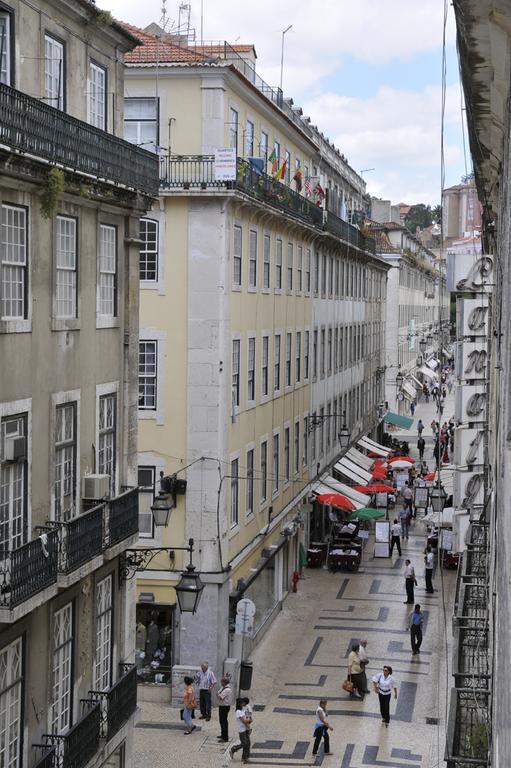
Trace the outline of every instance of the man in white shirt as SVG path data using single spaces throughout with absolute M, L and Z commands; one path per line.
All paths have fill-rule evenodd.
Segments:
M 425 570 L 426 592 L 430 594 L 434 593 L 432 581 L 434 562 L 434 555 L 429 544 L 425 552 L 424 563 L 425 561 Z
M 399 523 L 397 518 L 394 518 L 393 526 L 392 524 L 391 529 L 391 539 L 390 556 L 392 556 L 394 547 L 395 546 L 397 547 L 398 555 L 401 556 L 401 538 L 400 540 L 401 532 L 401 526 Z
M 409 559 L 405 559 L 405 573 L 404 571 L 406 593 L 407 597 L 405 604 L 414 604 L 414 589 L 416 582 L 416 580 L 414 568 Z
M 201 714 L 200 719 L 204 719 L 208 722 L 211 718 L 211 691 L 217 682 L 216 678 L 213 672 L 209 667 L 209 663 L 204 661 L 201 665 L 201 670 L 195 675 L 194 682 L 199 686 L 199 702 Z

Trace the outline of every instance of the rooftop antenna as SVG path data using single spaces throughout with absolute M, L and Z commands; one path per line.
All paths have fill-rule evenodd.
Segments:
M 164 32 L 166 30 L 167 22 L 167 11 L 166 4 L 167 0 L 162 0 L 162 4 L 161 13 L 162 13 L 161 20 L 161 26 Z

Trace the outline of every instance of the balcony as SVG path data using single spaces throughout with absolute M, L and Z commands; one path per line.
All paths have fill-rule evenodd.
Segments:
M 59 553 L 59 571 L 66 574 L 71 572 L 103 552 L 103 518 L 105 505 L 102 504 L 81 515 L 76 517 L 69 521 L 60 524 Z
M 325 218 L 325 229 L 340 239 L 351 244 L 360 249 L 375 254 L 376 252 L 376 242 L 374 238 L 370 237 L 366 237 L 361 233 L 359 229 L 353 226 L 341 219 L 331 212 L 327 210 Z
M 154 197 L 158 196 L 158 161 L 156 155 L 94 127 L 0 82 L 0 147 L 31 156 L 98 180 L 122 186 Z
M 33 744 L 33 748 L 36 754 L 36 760 L 32 767 L 33 768 L 55 768 L 56 764 L 56 747 L 48 747 L 48 745 L 41 745 Z
M 134 488 L 127 491 L 108 502 L 105 520 L 106 525 L 105 536 L 107 547 L 111 547 L 125 539 L 138 533 L 138 489 Z
M 90 690 L 89 695 L 95 700 L 101 702 L 102 717 L 101 726 L 101 736 L 107 740 L 112 738 L 135 712 L 137 705 L 137 677 L 135 665 L 119 664 L 120 678 L 109 690 L 103 692 Z
M 38 593 L 57 582 L 58 550 L 58 531 L 49 531 L 46 536 L 46 541 L 40 537 L 14 550 L 5 552 L 1 555 L 0 568 L 0 608 L 6 608 L 12 610 Z
M 60 768 L 82 768 L 92 759 L 99 749 L 100 745 L 101 707 L 97 700 L 81 700 L 82 710 L 82 715 L 75 725 L 65 734 L 44 734 L 48 745 L 55 746 L 57 754 L 57 763 Z

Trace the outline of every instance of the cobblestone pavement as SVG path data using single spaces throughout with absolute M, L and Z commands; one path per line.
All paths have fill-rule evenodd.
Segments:
M 436 568 L 434 580 L 435 594 L 427 595 L 424 588 L 423 550 L 425 545 L 425 527 L 417 520 L 411 527 L 410 538 L 403 543 L 402 558 L 373 559 L 373 538 L 368 541 L 359 573 L 331 573 L 322 569 L 306 569 L 297 594 L 291 594 L 253 655 L 254 677 L 250 698 L 255 710 L 250 764 L 264 766 L 329 766 L 333 768 L 364 768 L 369 765 L 390 768 L 436 768 L 443 765 L 447 691 L 451 684 L 447 662 L 450 658 L 450 620 L 456 573 Z M 191 768 L 215 768 L 231 764 L 224 746 L 216 741 L 219 731 L 216 709 L 210 722 L 196 721 L 199 727 L 192 735 L 184 737 L 178 711 L 169 706 L 142 702 L 140 719 L 135 731 L 135 765 L 139 768 L 166 768 L 170 765 Z M 348 651 L 353 639 L 368 639 L 369 676 L 380 670 L 384 663 L 392 665 L 398 686 L 398 699 L 391 704 L 391 723 L 387 729 L 381 723 L 377 697 L 373 692 L 362 701 L 352 700 L 340 687 L 346 676 Z M 406 556 L 414 563 L 419 583 L 415 596 L 426 616 L 424 639 L 420 655 L 412 656 L 406 621 L 411 607 L 403 604 L 405 597 L 403 571 Z M 331 738 L 332 756 L 311 754 L 315 709 L 320 698 L 327 698 L 329 719 L 334 728 Z M 423 419 L 430 437 L 433 406 L 419 403 L 415 416 Z M 412 455 L 416 455 L 416 427 L 401 436 L 410 441 Z M 444 414 L 448 420 L 452 406 L 449 397 Z M 238 751 L 232 764 L 242 762 Z M 233 713 L 229 724 L 234 734 Z

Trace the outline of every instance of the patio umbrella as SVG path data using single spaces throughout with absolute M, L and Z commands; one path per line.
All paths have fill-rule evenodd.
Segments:
M 436 476 L 436 472 L 434 471 L 429 473 L 425 476 L 425 480 L 428 481 L 434 481 Z
M 330 493 L 328 494 L 321 494 L 317 496 L 317 500 L 326 505 L 334 506 L 340 509 L 351 512 L 351 511 L 356 510 L 356 505 L 349 499 L 345 496 L 341 494 Z
M 413 464 L 415 463 L 415 459 L 412 458 L 407 456 L 398 456 L 388 459 L 388 464 L 392 464 L 397 461 L 404 461 L 408 463 Z
M 361 520 L 375 520 L 386 516 L 386 512 L 381 510 L 365 507 L 367 508 L 362 508 L 351 513 L 348 518 L 348 521 Z
M 362 493 L 367 493 L 371 494 L 378 493 L 390 493 L 394 492 L 394 488 L 392 486 L 381 483 L 373 483 L 363 486 L 353 486 L 354 490 L 356 490 Z
M 371 472 L 372 478 L 376 480 L 382 480 L 386 479 L 387 475 L 387 469 L 378 467 Z
M 409 469 L 411 465 L 410 462 L 405 461 L 401 460 L 397 460 L 392 463 L 390 468 L 391 470 L 398 469 Z

